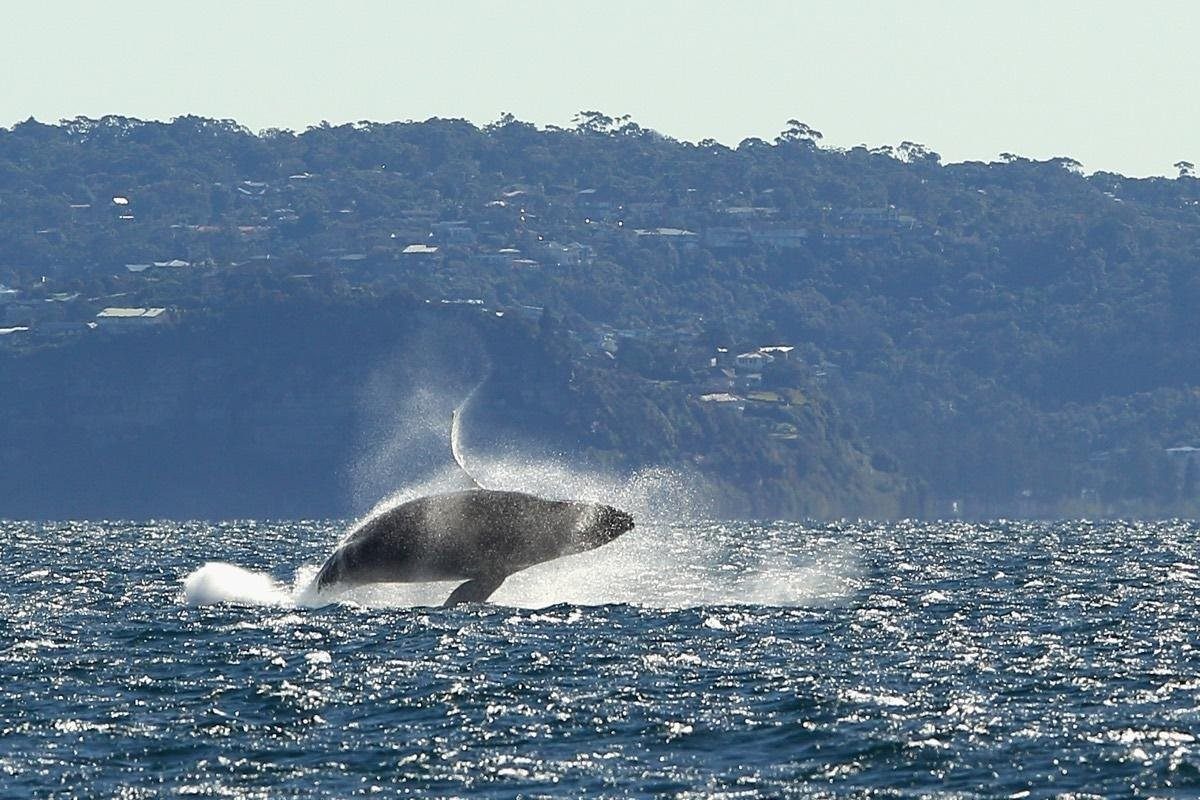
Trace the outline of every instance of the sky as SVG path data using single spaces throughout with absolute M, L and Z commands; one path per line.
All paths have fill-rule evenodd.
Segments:
M 624 0 L 584 3 L 579 0 L 486 2 L 341 0 L 337 3 L 128 0 L 120 2 L 48 2 L 6 5 L 0 40 L 0 124 L 111 114 L 166 120 L 185 114 L 234 119 L 255 131 L 276 126 L 300 130 L 312 124 L 458 117 L 483 125 L 508 111 L 529 122 L 567 126 L 579 109 L 629 115 L 641 125 L 686 141 L 713 138 L 734 146 L 747 136 L 772 140 L 794 117 L 824 133 L 823 147 L 923 143 L 950 161 L 993 160 L 1004 151 L 1031 158 L 1073 157 L 1089 172 L 1105 169 L 1130 175 L 1174 175 L 1177 160 L 1200 163 L 1200 1 L 917 0 L 824 2 Z

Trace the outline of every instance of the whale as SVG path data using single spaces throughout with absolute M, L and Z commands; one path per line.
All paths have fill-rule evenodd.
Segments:
M 374 583 L 464 580 L 443 603 L 443 607 L 487 600 L 511 574 L 543 562 L 603 546 L 635 527 L 633 516 L 614 507 L 598 503 L 555 500 L 515 491 L 476 488 L 425 496 L 401 504 L 366 520 L 346 537 L 323 564 L 315 579 L 317 591 Z
M 463 412 L 487 375 L 451 414 L 450 451 L 470 489 L 418 497 L 371 516 L 350 532 L 329 556 L 313 580 L 318 592 L 373 583 L 464 580 L 445 600 L 444 607 L 471 602 L 485 602 L 511 574 L 543 562 L 601 547 L 635 527 L 631 514 L 601 503 L 549 499 L 522 492 L 485 488 L 468 470 L 462 448 L 460 428 Z

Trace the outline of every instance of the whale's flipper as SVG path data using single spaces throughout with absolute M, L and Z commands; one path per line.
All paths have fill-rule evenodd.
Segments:
M 487 576 L 466 581 L 455 589 L 442 604 L 443 608 L 451 607 L 459 604 L 471 602 L 480 603 L 485 602 L 503 582 L 507 576 L 502 574 L 494 576 Z
M 452 412 L 450 444 L 453 457 L 463 474 L 470 482 L 473 488 L 480 489 L 484 488 L 470 473 L 467 469 L 462 454 L 460 444 L 460 428 L 461 412 L 467 401 L 466 401 Z

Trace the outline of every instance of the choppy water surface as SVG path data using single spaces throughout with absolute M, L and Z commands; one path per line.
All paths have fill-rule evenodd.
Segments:
M 1200 664 L 1196 649 L 1200 527 L 1192 523 L 918 524 L 708 524 L 640 529 L 607 548 L 533 570 L 506 583 L 491 605 L 444 610 L 411 605 L 441 600 L 449 586 L 372 589 L 316 609 L 294 600 L 293 575 L 302 582 L 343 530 L 337 523 L 0 524 L 0 605 L 0 796 L 350 796 L 376 793 L 471 797 L 632 796 L 1194 796 L 1200 791 Z M 230 568 L 201 566 L 217 559 L 269 574 L 278 582 Z

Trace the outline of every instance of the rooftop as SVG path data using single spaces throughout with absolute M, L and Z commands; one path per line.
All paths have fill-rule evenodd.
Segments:
M 137 318 L 145 318 L 152 319 L 165 314 L 166 309 L 161 307 L 151 308 L 109 307 L 103 309 L 97 314 L 97 318 L 104 319 Z

